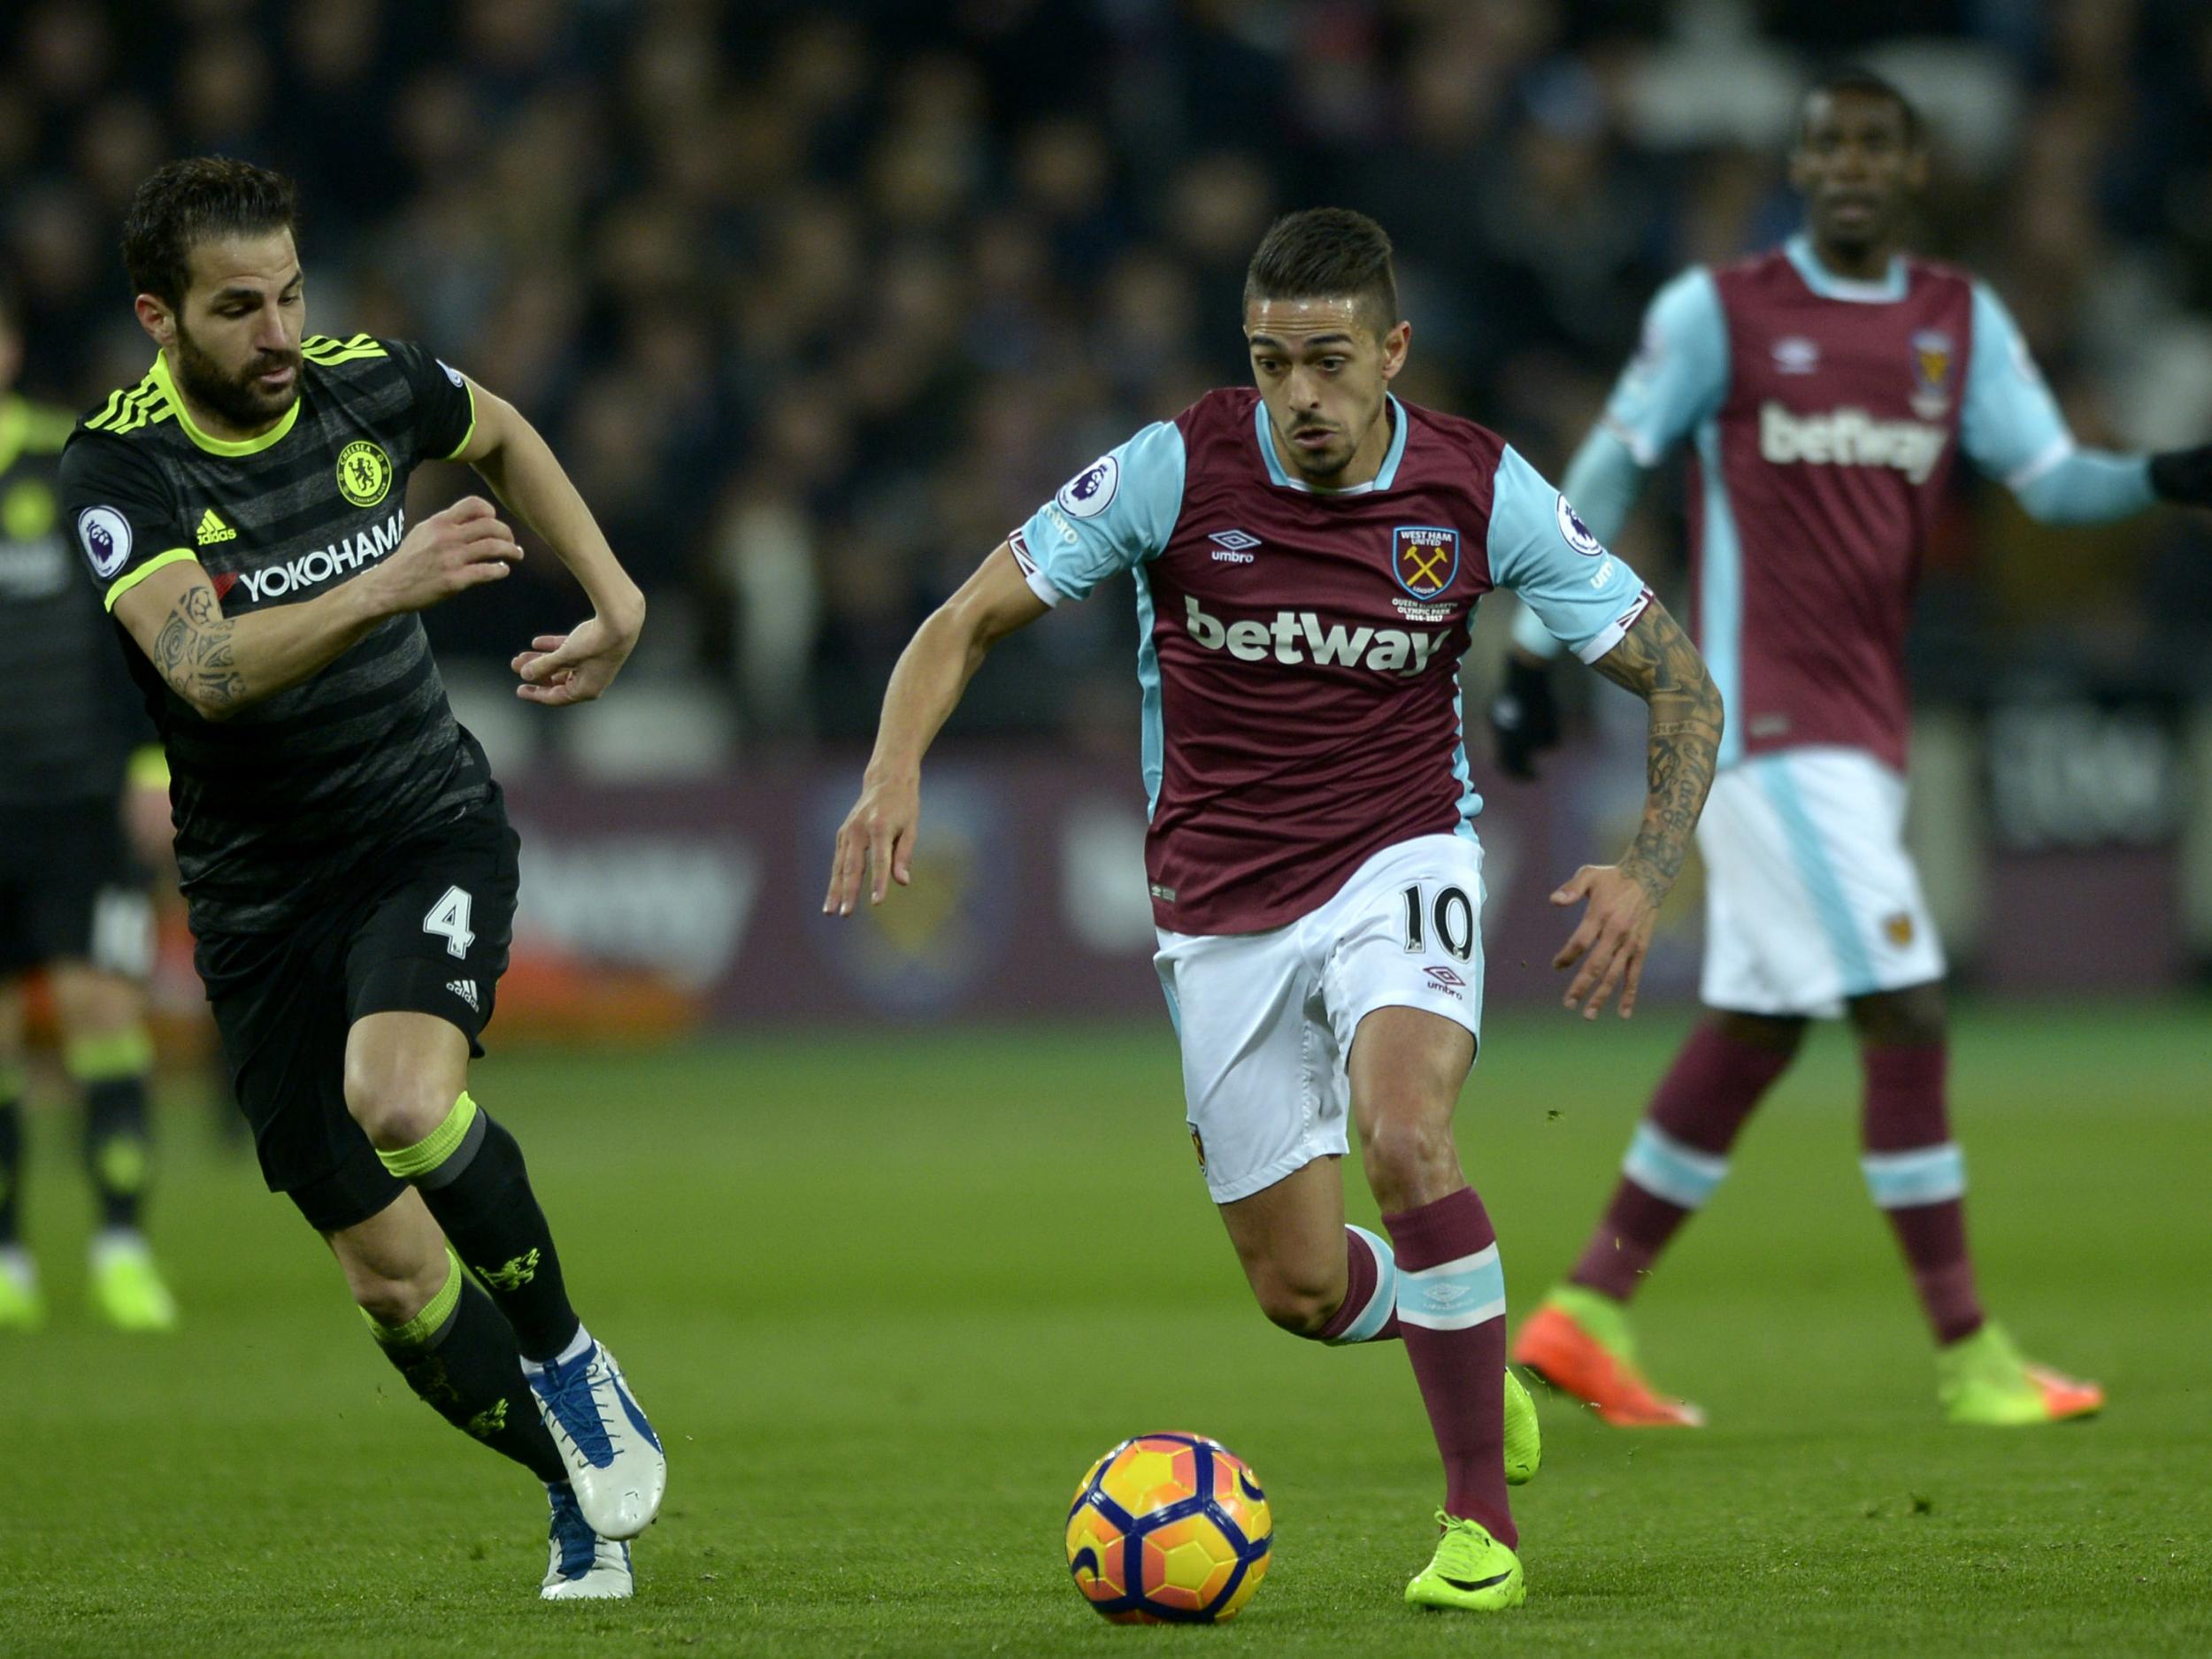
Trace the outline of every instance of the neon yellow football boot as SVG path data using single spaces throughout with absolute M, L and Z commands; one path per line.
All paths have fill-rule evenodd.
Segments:
M 1970 1335 L 1937 1351 L 1939 1401 L 1948 1421 L 1985 1426 L 2027 1426 L 2091 1416 L 2106 1403 L 2101 1385 L 2072 1379 L 2025 1359 L 2003 1328 L 1992 1322 Z
M 1436 1518 L 1444 1531 L 1431 1564 L 1408 1584 L 1404 1598 L 1409 1606 L 1435 1609 L 1499 1611 L 1518 1606 L 1525 1600 L 1526 1587 L 1522 1563 L 1511 1548 L 1495 1540 L 1479 1523 L 1439 1512 Z
M 44 1323 L 45 1306 L 35 1267 L 27 1251 L 12 1247 L 0 1252 L 0 1331 L 35 1331 Z
M 178 1307 L 143 1239 L 134 1233 L 111 1233 L 97 1236 L 91 1248 L 88 1288 L 95 1311 L 110 1325 L 127 1332 L 168 1332 L 177 1327 Z
M 1506 1481 L 1510 1486 L 1525 1485 L 1538 1474 L 1541 1460 L 1540 1431 L 1535 1406 L 1527 1390 L 1509 1367 L 1505 1374 L 1504 1405 L 1504 1459 Z

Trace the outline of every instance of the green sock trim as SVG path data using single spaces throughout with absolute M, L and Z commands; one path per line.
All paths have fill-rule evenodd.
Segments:
M 104 1142 L 96 1152 L 93 1162 L 100 1184 L 114 1193 L 134 1195 L 143 1191 L 148 1184 L 150 1172 L 150 1157 L 145 1143 L 135 1136 L 117 1136 Z
M 447 1251 L 449 1272 L 442 1288 L 413 1318 L 396 1327 L 384 1325 L 365 1309 L 361 1310 L 376 1340 L 385 1348 L 419 1348 L 431 1340 L 451 1317 L 460 1299 L 463 1287 L 463 1275 L 460 1262 L 449 1245 Z
M 437 1169 L 460 1147 L 479 1110 L 469 1093 L 464 1091 L 445 1119 L 432 1133 L 416 1144 L 392 1151 L 379 1150 L 378 1157 L 390 1173 L 403 1180 L 414 1180 Z
M 98 1084 L 142 1076 L 151 1070 L 155 1056 L 150 1033 L 141 1025 L 125 1031 L 71 1041 L 66 1046 L 64 1057 L 65 1069 L 73 1080 L 81 1084 Z M 0 1079 L 0 1092 L 4 1092 L 4 1081 Z
M 1635 1348 L 1624 1304 L 1586 1286 L 1563 1283 L 1550 1293 L 1548 1301 L 1572 1317 L 1587 1333 L 1617 1359 L 1633 1363 Z

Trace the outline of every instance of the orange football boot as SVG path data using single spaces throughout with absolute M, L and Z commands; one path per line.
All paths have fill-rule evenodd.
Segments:
M 1617 1426 L 1695 1427 L 1705 1425 L 1705 1413 L 1695 1405 L 1659 1394 L 1636 1365 L 1623 1313 L 1617 1303 L 1579 1286 L 1562 1286 L 1523 1325 L 1510 1357 L 1517 1363 L 1542 1377 L 1548 1384 L 1590 1404 L 1603 1420 Z

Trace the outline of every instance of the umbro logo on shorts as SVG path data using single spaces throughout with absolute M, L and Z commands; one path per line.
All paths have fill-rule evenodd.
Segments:
M 1437 964 L 1425 968 L 1425 973 L 1435 987 L 1457 999 L 1466 981 L 1451 968 Z

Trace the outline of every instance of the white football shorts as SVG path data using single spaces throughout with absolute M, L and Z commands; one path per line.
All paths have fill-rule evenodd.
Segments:
M 1347 1153 L 1350 1094 L 1346 1064 L 1357 1027 L 1367 1014 L 1383 1007 L 1411 1007 L 1442 1015 L 1479 1037 L 1483 989 L 1481 848 L 1472 837 L 1436 833 L 1386 848 L 1362 865 L 1331 899 L 1292 925 L 1255 934 L 1187 935 L 1160 930 L 1156 961 L 1180 1041 L 1189 1129 L 1213 1200 L 1223 1204 L 1262 1191 L 1319 1157 Z
M 1716 1009 L 1758 1014 L 1836 1017 L 1847 998 L 1937 980 L 1946 972 L 1941 946 L 1903 836 L 1907 794 L 1904 779 L 1866 752 L 1844 748 L 1809 747 L 1754 757 L 1719 773 L 1696 833 L 1707 879 L 1707 926 L 1701 995 Z

